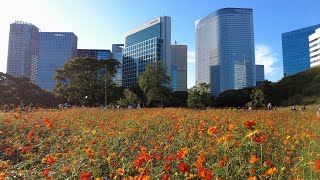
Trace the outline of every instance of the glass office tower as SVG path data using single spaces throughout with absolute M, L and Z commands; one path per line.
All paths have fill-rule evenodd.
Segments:
M 110 50 L 102 49 L 77 49 L 77 57 L 86 57 L 100 59 L 108 59 L 112 58 L 112 54 Z
M 175 91 L 187 91 L 187 45 L 175 45 L 177 44 L 170 46 L 172 47 L 171 51 L 172 57 L 171 55 L 172 65 L 172 73 L 171 78 L 172 90 Z
M 9 43 L 8 48 L 7 69 L 7 73 L 13 76 L 25 76 L 29 78 L 34 81 L 32 74 L 34 74 L 32 66 L 35 66 L 35 62 L 38 60 L 39 52 L 39 29 L 35 26 L 29 23 L 24 22 L 20 21 L 16 21 L 15 23 L 10 24 Z
M 314 33 L 316 29 L 320 27 L 320 23 L 316 25 L 300 29 L 288 32 L 282 34 L 282 40 L 283 62 L 283 67 L 284 77 L 292 75 L 310 68 L 310 62 L 309 41 L 309 36 Z
M 264 65 L 256 65 L 256 84 L 257 86 L 261 84 L 265 79 L 264 70 Z
M 146 23 L 132 30 L 125 34 L 125 47 L 123 50 L 123 87 L 129 87 L 138 82 L 139 76 L 145 71 L 146 65 L 152 62 L 157 61 L 163 61 L 167 68 L 167 73 L 171 78 L 171 18 L 167 16 L 163 16 Z
M 225 8 L 216 11 L 201 19 L 196 22 L 196 51 L 195 55 L 196 63 L 196 85 L 203 83 L 209 83 L 211 86 L 211 92 L 214 96 L 226 90 L 233 89 L 239 89 L 256 85 L 255 62 L 254 42 L 253 19 L 253 13 L 252 9 L 234 8 Z
M 40 37 L 39 60 L 37 63 L 38 65 L 37 69 L 36 84 L 42 88 L 48 90 L 53 90 L 56 84 L 54 80 L 55 70 L 60 69 L 64 63 L 73 58 L 77 56 L 77 37 L 74 33 L 70 32 L 40 32 Z
M 123 62 L 122 53 L 124 45 L 125 44 L 112 44 L 112 52 L 113 58 L 118 60 L 120 64 L 117 67 L 117 71 L 113 79 L 113 80 L 118 86 L 122 86 L 122 80 L 123 66 Z

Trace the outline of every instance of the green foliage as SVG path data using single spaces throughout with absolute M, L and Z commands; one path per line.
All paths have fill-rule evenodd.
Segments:
M 131 105 L 135 105 L 138 104 L 138 96 L 130 90 L 128 89 L 124 89 L 123 94 L 124 97 L 117 101 L 118 104 L 123 106 L 126 107 L 131 104 Z
M 171 91 L 168 87 L 170 83 L 170 78 L 166 73 L 166 68 L 164 64 L 160 61 L 158 61 L 147 65 L 145 72 L 139 77 L 139 85 L 142 90 L 143 91 L 147 106 L 163 106 L 165 102 L 169 96 L 171 92 Z
M 28 78 L 24 77 L 14 77 L 8 74 L 5 74 L 0 72 L 0 105 L 4 105 L 4 104 L 17 106 L 18 105 L 28 105 L 32 104 L 36 106 L 47 107 L 57 107 L 60 102 L 61 104 L 62 100 L 60 99 L 55 97 L 53 93 L 42 89 L 36 85 L 30 82 Z
M 269 102 L 274 105 L 280 106 L 303 105 L 315 104 L 320 102 L 320 67 L 315 67 L 310 69 L 291 76 L 288 76 L 276 83 L 273 83 L 269 81 L 265 81 L 261 84 L 253 91 L 253 88 L 248 88 L 237 90 L 229 90 L 221 93 L 216 101 L 216 106 L 225 107 L 238 107 L 245 106 L 249 102 L 255 106 L 259 106 Z
M 105 88 L 106 90 L 107 96 L 111 96 L 114 94 L 113 90 L 114 90 L 113 86 L 115 86 L 112 81 L 112 78 L 116 71 L 116 67 L 119 62 L 114 59 L 103 60 L 99 60 L 91 58 L 74 58 L 64 64 L 62 68 L 56 71 L 56 74 L 54 78 L 57 82 L 54 92 L 60 97 L 62 97 L 72 104 L 83 105 L 98 105 L 103 103 L 105 99 Z
M 252 90 L 250 96 L 251 102 L 250 104 L 254 107 L 261 107 L 265 105 L 265 101 L 264 94 L 262 90 L 258 88 L 256 88 Z
M 193 86 L 189 92 L 188 93 L 188 99 L 187 101 L 188 107 L 196 108 L 207 107 L 205 106 L 210 106 L 211 102 L 211 95 L 209 89 L 210 91 L 210 85 L 205 83 L 200 83 L 199 86 Z

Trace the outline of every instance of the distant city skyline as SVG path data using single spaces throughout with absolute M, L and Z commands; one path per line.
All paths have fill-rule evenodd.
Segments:
M 226 0 L 222 1 L 218 0 L 191 1 L 187 3 L 181 0 L 174 1 L 166 0 L 162 1 L 155 6 L 153 2 L 147 0 L 129 1 L 112 1 L 96 0 L 92 1 L 76 0 L 62 1 L 64 0 L 31 0 L 27 1 L 19 0 L 11 0 L 9 1 L 3 1 L 0 7 L 1 12 L 5 12 L 0 18 L 0 72 L 6 72 L 9 32 L 10 24 L 18 20 L 34 24 L 42 31 L 57 32 L 74 32 L 78 37 L 78 48 L 83 49 L 111 49 L 112 44 L 124 43 L 124 33 L 136 27 L 157 17 L 165 15 L 170 16 L 172 20 L 172 34 L 171 45 L 176 41 L 180 44 L 184 44 L 188 46 L 188 89 L 195 84 L 195 65 L 194 61 L 195 43 L 195 31 L 194 27 L 195 21 L 219 9 L 228 7 L 241 8 L 252 8 L 254 12 L 254 20 L 255 50 L 256 64 L 261 64 L 265 65 L 265 79 L 273 81 L 279 81 L 283 76 L 281 34 L 287 32 L 314 25 L 320 23 L 320 16 L 318 9 L 320 2 L 312 0 L 298 1 L 284 0 L 280 1 L 276 0 L 261 1 L 241 0 Z

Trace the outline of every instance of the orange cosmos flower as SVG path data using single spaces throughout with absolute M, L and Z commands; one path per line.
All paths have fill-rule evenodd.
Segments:
M 91 173 L 92 172 L 86 172 L 82 171 L 81 173 L 80 180 L 91 180 L 91 176 L 92 178 Z
M 230 131 L 232 131 L 236 129 L 237 127 L 237 126 L 233 124 L 229 124 L 228 129 Z
M 170 172 L 171 172 L 171 170 L 170 166 L 166 163 L 165 162 L 164 167 L 165 171 Z
M 316 161 L 316 165 L 314 166 L 314 170 L 319 171 L 320 171 L 320 160 L 318 158 Z
M 32 130 L 32 131 L 28 133 L 27 139 L 29 140 L 33 140 L 32 139 L 35 133 L 35 130 Z
M 273 168 L 270 168 L 265 172 L 263 176 L 265 176 L 266 177 L 276 173 L 277 172 L 277 168 L 275 167 L 271 167 Z
M 58 157 L 56 157 L 49 155 L 44 158 L 42 160 L 43 163 L 46 163 L 51 166 L 52 165 L 53 165 L 57 158 Z
M 1 163 L 0 166 L 1 169 L 7 169 L 8 167 L 8 163 L 9 162 L 5 161 Z
M 45 117 L 44 122 L 47 128 L 52 129 L 53 128 L 53 124 L 51 120 L 52 119 L 46 118 Z
M 246 126 L 244 127 L 247 127 L 251 128 L 255 125 L 255 121 L 253 120 L 247 120 L 244 125 Z
M 199 170 L 197 176 L 198 176 L 202 179 L 208 180 L 212 180 L 213 178 L 213 174 L 211 170 L 206 170 L 202 168 L 202 169 Z
M 95 178 L 95 180 L 103 180 L 103 178 L 102 177 L 99 177 Z
M 203 164 L 205 161 L 205 157 L 201 156 L 197 156 L 197 164 L 193 165 L 197 168 L 203 168 Z
M 256 172 L 256 170 L 254 169 L 250 169 L 249 172 L 251 174 L 255 174 Z
M 63 173 L 67 173 L 65 172 L 69 171 L 70 168 L 65 166 L 61 168 L 61 172 Z
M 94 151 L 89 147 L 85 147 L 85 153 L 90 157 L 88 158 L 94 159 Z
M 177 159 L 180 159 L 185 158 L 189 151 L 190 150 L 186 147 L 182 148 L 179 152 L 177 156 Z
M 122 168 L 118 168 L 116 171 L 117 174 L 122 176 L 124 174 L 124 170 Z
M 51 168 L 46 168 L 41 174 L 41 176 L 45 178 L 49 178 L 49 173 L 51 170 Z
M 211 135 L 215 134 L 213 135 L 217 135 L 218 131 L 216 127 L 217 126 L 212 126 L 214 127 L 209 127 L 208 131 L 207 129 L 207 134 Z
M 8 174 L 9 173 L 3 172 L 1 173 L 0 174 L 0 180 L 4 180 Z
M 257 180 L 256 176 L 251 176 L 253 177 L 249 177 L 248 180 Z
M 222 160 L 219 161 L 218 166 L 221 168 L 226 165 L 227 158 L 225 155 Z
M 260 160 L 256 155 L 252 155 L 250 158 L 249 162 L 250 164 L 254 164 Z
M 169 180 L 169 175 L 167 174 L 163 174 L 162 179 L 163 180 Z
M 189 166 L 183 162 L 181 162 L 178 168 L 178 170 L 184 174 L 188 172 L 189 172 Z

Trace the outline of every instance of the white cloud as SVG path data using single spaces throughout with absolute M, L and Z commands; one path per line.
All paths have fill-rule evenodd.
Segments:
M 187 55 L 187 62 L 190 63 L 195 63 L 195 52 L 193 51 L 189 51 Z
M 264 65 L 265 73 L 267 75 L 271 75 L 275 73 L 279 70 L 279 68 L 275 68 L 274 65 L 278 60 L 277 55 L 269 46 L 261 44 L 257 44 L 255 48 L 255 60 L 257 65 Z

